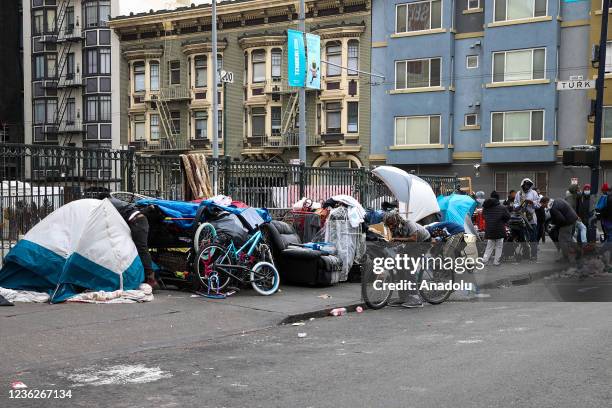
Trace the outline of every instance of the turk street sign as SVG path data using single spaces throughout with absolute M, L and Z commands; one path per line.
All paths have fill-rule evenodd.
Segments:
M 561 91 L 574 90 L 579 90 L 594 89 L 596 80 L 576 80 L 572 81 L 557 81 L 557 90 Z

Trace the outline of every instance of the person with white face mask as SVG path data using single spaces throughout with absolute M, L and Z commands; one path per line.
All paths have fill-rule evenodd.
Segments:
M 577 213 L 579 220 L 577 223 L 577 227 L 580 231 L 580 242 L 584 244 L 588 242 L 596 242 L 596 218 L 594 215 L 594 209 L 595 205 L 594 198 L 591 194 L 591 184 L 584 184 L 581 195 L 579 195 L 577 203 Z

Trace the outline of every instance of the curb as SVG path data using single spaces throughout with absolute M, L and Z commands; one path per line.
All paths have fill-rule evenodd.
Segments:
M 339 305 L 302 313 L 290 315 L 283 319 L 278 325 L 285 325 L 307 320 L 311 318 L 321 318 L 330 316 L 330 312 L 334 309 L 343 307 L 347 309 L 347 313 L 355 312 L 356 308 L 360 306 L 365 310 L 366 307 L 364 302 L 360 302 L 347 305 Z
M 545 277 L 553 274 L 559 272 L 558 268 L 553 270 L 553 269 L 546 270 L 530 273 L 526 276 L 518 277 L 507 279 L 500 279 L 495 281 L 482 284 L 482 285 L 477 286 L 481 289 L 493 289 L 498 288 L 501 286 L 519 286 L 526 285 L 534 281 L 539 280 Z

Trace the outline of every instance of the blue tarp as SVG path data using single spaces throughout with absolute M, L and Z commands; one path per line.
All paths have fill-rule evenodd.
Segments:
M 453 194 L 449 196 L 439 196 L 437 199 L 440 210 L 443 216 L 443 221 L 453 222 L 462 226 L 464 225 L 466 216 L 467 214 L 471 218 L 477 206 L 477 202 L 469 196 L 460 194 Z

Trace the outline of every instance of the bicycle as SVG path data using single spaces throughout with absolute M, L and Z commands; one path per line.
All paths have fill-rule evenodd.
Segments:
M 211 225 L 201 228 L 207 234 L 205 239 L 211 239 L 208 243 L 200 240 L 203 244 L 200 249 L 195 264 L 196 274 L 207 293 L 214 292 L 218 294 L 233 281 L 237 281 L 243 284 L 250 284 L 257 293 L 266 296 L 272 295 L 279 290 L 280 276 L 275 266 L 269 246 L 265 243 L 263 233 L 260 227 L 239 249 L 235 245 L 233 240 L 229 239 L 229 245 L 223 246 L 221 237 L 211 231 L 215 229 Z
M 422 258 L 423 262 L 416 272 L 416 286 L 421 297 L 428 303 L 434 305 L 441 304 L 449 298 L 453 291 L 452 287 L 455 281 L 455 274 L 453 268 L 444 268 L 440 262 L 433 262 L 444 254 L 446 241 L 440 241 L 432 244 Z M 390 284 L 396 284 L 401 282 L 401 273 L 395 268 L 385 268 L 378 273 L 374 270 L 373 257 L 368 255 L 366 259 L 361 286 L 362 297 L 368 308 L 377 310 L 387 306 L 395 290 Z M 384 248 L 384 253 L 379 254 L 382 258 L 394 257 L 396 253 L 389 248 Z M 427 282 L 426 288 L 422 289 L 422 282 Z M 456 256 L 459 251 L 458 249 L 452 249 Z M 441 284 L 442 289 L 434 289 Z

